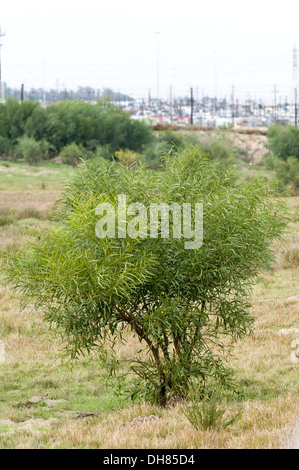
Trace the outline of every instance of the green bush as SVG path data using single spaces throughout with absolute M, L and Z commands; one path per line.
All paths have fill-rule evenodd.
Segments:
M 122 150 L 115 151 L 114 156 L 117 161 L 122 164 L 129 167 L 134 164 L 138 161 L 141 161 L 142 157 L 141 155 L 128 149 L 120 149 Z
M 178 149 L 182 149 L 192 145 L 197 147 L 198 142 L 195 138 L 190 135 L 182 135 L 178 133 L 167 130 L 163 132 L 157 132 L 153 141 L 143 147 L 142 152 L 144 156 L 146 162 L 152 169 L 156 169 L 162 164 L 163 158 L 165 154 L 170 153 L 173 155 L 177 153 Z
M 79 101 L 73 101 L 67 100 L 52 104 L 44 108 L 37 102 L 26 101 L 20 104 L 15 100 L 10 100 L 5 104 L 0 104 L 0 136 L 4 139 L 2 143 L 5 146 L 8 141 L 10 148 L 15 147 L 19 139 L 25 135 L 39 142 L 47 141 L 49 145 L 45 153 L 51 156 L 58 153 L 66 146 L 73 143 L 93 151 L 97 145 L 104 146 L 108 144 L 111 148 L 112 152 L 126 148 L 139 153 L 141 148 L 152 141 L 152 132 L 145 123 L 131 119 L 127 113 L 105 101 L 100 101 L 95 105 Z M 1 141 L 0 143 L 0 153 L 1 155 Z M 43 158 L 47 158 L 45 154 Z
M 0 213 L 0 227 L 3 226 L 9 225 L 13 223 L 13 219 L 8 215 L 1 215 Z
M 33 138 L 25 135 L 19 139 L 18 148 L 18 150 L 20 154 L 26 160 L 29 165 L 37 165 L 37 163 L 41 160 L 42 156 L 42 149 L 41 144 Z
M 274 192 L 262 178 L 238 186 L 229 172 L 219 170 L 219 163 L 203 156 L 196 148 L 181 150 L 171 158 L 167 157 L 160 172 L 137 164 L 134 170 L 104 159 L 83 162 L 69 182 L 59 202 L 56 214 L 57 226 L 38 233 L 35 241 L 17 254 L 9 253 L 3 266 L 6 282 L 20 289 L 29 302 L 43 309 L 45 319 L 62 337 L 66 353 L 74 358 L 80 354 L 96 350 L 113 375 L 119 376 L 121 372 L 114 348 L 117 340 L 124 341 L 124 333 L 129 331 L 140 340 L 140 351 L 132 358 L 127 358 L 137 382 L 132 395 L 141 394 L 148 400 L 154 400 L 161 406 L 165 406 L 168 396 L 188 397 L 189 388 L 202 386 L 211 378 L 218 384 L 231 384 L 231 375 L 222 361 L 223 353 L 228 347 L 229 340 L 237 341 L 251 331 L 253 319 L 248 298 L 250 288 L 261 268 L 270 267 L 273 260 L 272 243 L 282 232 L 285 226 L 285 208 L 283 200 L 274 197 Z M 185 243 L 193 238 L 187 234 L 183 223 L 183 236 L 175 238 L 173 231 L 182 228 L 170 214 L 170 235 L 163 234 L 163 224 L 158 222 L 156 236 L 150 238 L 150 218 L 139 219 L 140 203 L 146 209 L 152 203 L 176 204 L 190 203 L 193 208 L 189 222 L 194 228 L 195 218 L 195 203 L 203 202 L 203 245 L 199 237 L 197 246 L 186 247 Z M 118 232 L 118 195 L 125 195 L 127 207 L 132 203 L 139 203 L 133 218 L 131 211 L 127 223 L 137 232 L 136 236 L 100 237 L 96 234 L 99 224 L 107 227 L 113 221 Z M 100 203 L 109 203 L 115 212 L 115 219 L 101 219 L 97 209 Z M 122 371 L 127 379 L 128 368 Z
M 299 189 L 299 160 L 294 157 L 290 157 L 285 161 L 279 160 L 277 159 L 274 165 L 279 185 L 282 191 L 288 188 L 292 190 L 295 194 Z
M 214 141 L 207 145 L 200 145 L 202 152 L 210 156 L 214 160 L 218 161 L 223 169 L 227 168 L 237 163 L 236 155 L 233 149 L 228 145 L 218 141 Z
M 7 157 L 10 152 L 11 148 L 11 146 L 9 141 L 7 138 L 0 135 L 0 158 Z
M 183 407 L 183 412 L 184 414 L 195 429 L 199 430 L 220 429 L 224 429 L 235 422 L 241 415 L 241 411 L 231 411 L 229 407 L 225 402 L 225 398 L 223 393 L 218 389 L 210 391 L 203 396 L 199 393 L 191 393 L 191 402 Z
M 146 163 L 153 169 L 157 169 L 160 165 L 162 161 L 163 156 L 167 152 L 165 144 L 163 141 L 155 141 L 154 143 L 147 145 L 143 148 L 142 153 L 144 156 Z
M 53 146 L 45 139 L 43 139 L 39 141 L 40 146 L 43 160 L 48 160 L 55 156 L 55 150 Z
M 69 101 L 65 101 L 52 104 L 46 108 L 39 107 L 35 109 L 26 125 L 26 132 L 37 140 L 45 138 L 59 153 L 63 147 L 72 143 L 94 150 L 96 145 L 104 146 L 109 145 L 112 151 L 127 148 L 134 151 L 139 151 L 142 146 L 150 142 L 152 138 L 152 134 L 149 128 L 143 123 L 135 120 L 131 120 L 129 115 L 118 108 L 106 103 L 100 102 L 94 105 L 80 101 Z
M 60 155 L 62 162 L 62 163 L 74 166 L 78 165 L 80 163 L 80 159 L 84 159 L 84 153 L 80 147 L 77 144 L 73 143 L 64 147 L 61 151 Z
M 290 157 L 294 157 L 299 160 L 299 128 L 295 126 L 284 126 L 274 125 L 268 130 L 267 135 L 269 139 L 269 146 L 274 155 L 281 159 L 285 161 Z
M 104 145 L 100 146 L 101 145 L 97 146 L 94 152 L 94 158 L 101 158 L 101 157 L 106 159 L 112 161 L 113 157 L 113 151 L 112 151 L 110 146 L 108 145 Z

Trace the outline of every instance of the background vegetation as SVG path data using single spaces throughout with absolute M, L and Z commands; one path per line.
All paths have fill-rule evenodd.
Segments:
M 292 344 L 298 337 L 298 299 L 299 240 L 298 236 L 299 202 L 295 187 L 286 179 L 280 179 L 280 192 L 288 191 L 287 202 L 290 218 L 284 241 L 274 246 L 276 261 L 269 271 L 260 270 L 250 299 L 250 315 L 256 318 L 252 334 L 233 345 L 233 357 L 223 356 L 224 363 L 233 373 L 238 386 L 238 393 L 232 394 L 228 391 L 210 388 L 212 399 L 206 407 L 199 390 L 194 390 L 189 401 L 182 402 L 174 397 L 165 410 L 149 404 L 140 397 L 133 402 L 119 391 L 99 363 L 96 354 L 88 358 L 81 356 L 72 363 L 65 363 L 59 355 L 61 343 L 50 335 L 41 311 L 30 304 L 23 312 L 19 312 L 20 296 L 1 283 L 0 292 L 0 337 L 5 343 L 6 363 L 0 365 L 0 448 L 7 448 L 184 448 L 273 448 L 291 446 L 298 413 L 298 365 L 291 362 Z M 35 166 L 28 166 L 19 147 L 21 133 L 13 142 L 1 132 L 0 191 L 0 233 L 2 256 L 7 250 L 13 253 L 24 245 L 25 239 L 34 240 L 32 232 L 40 226 L 46 231 L 53 227 L 52 215 L 67 178 L 78 169 L 51 159 L 59 154 L 50 146 L 47 156 Z M 170 133 L 155 132 L 139 151 L 123 148 L 116 158 L 127 167 L 138 159 L 145 159 L 154 169 L 160 166 L 162 153 L 170 149 L 173 155 L 177 155 L 177 149 L 171 146 L 171 141 L 182 147 L 193 145 L 205 148 L 215 161 L 219 155 L 210 149 L 212 143 L 218 141 L 222 155 L 224 146 L 229 152 L 227 167 L 237 170 L 237 180 L 242 184 L 261 176 L 270 180 L 278 177 L 274 162 L 287 163 L 287 159 L 281 159 L 264 143 L 265 152 L 259 152 L 255 135 L 246 140 L 235 135 L 212 132 L 194 132 L 192 139 L 188 130 Z M 121 362 L 117 373 L 131 381 L 127 358 L 137 356 L 141 344 L 127 331 L 115 345 L 116 358 Z M 89 152 L 112 159 L 109 143 L 86 146 L 75 142 L 80 151 L 89 159 L 93 157 Z M 16 127 L 9 132 L 17 134 Z M 281 334 L 282 328 L 290 333 Z

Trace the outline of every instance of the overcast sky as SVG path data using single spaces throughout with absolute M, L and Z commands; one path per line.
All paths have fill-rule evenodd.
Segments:
M 138 98 L 147 98 L 149 93 L 154 97 L 166 98 L 172 92 L 173 97 L 190 95 L 190 87 L 193 87 L 195 97 L 200 98 L 204 95 L 230 98 L 233 84 L 236 97 L 240 99 L 252 98 L 274 100 L 274 85 L 276 85 L 277 100 L 293 99 L 293 48 L 295 44 L 299 47 L 299 0 L 149 0 L 0 0 L 0 25 L 6 36 L 2 38 L 1 59 L 2 79 L 8 86 L 20 88 L 23 82 L 27 89 L 34 87 L 75 89 L 79 86 L 89 86 L 102 90 L 105 86 Z

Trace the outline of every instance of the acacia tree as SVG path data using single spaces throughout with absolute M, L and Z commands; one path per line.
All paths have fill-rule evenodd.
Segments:
M 72 357 L 95 349 L 113 354 L 116 339 L 122 339 L 126 330 L 137 336 L 144 348 L 131 359 L 131 368 L 136 375 L 159 405 L 164 406 L 170 393 L 185 397 L 194 381 L 200 387 L 210 376 L 221 383 L 228 380 L 229 375 L 222 358 L 222 352 L 226 351 L 227 339 L 238 340 L 249 332 L 253 323 L 248 296 L 253 281 L 260 269 L 269 266 L 273 257 L 271 247 L 273 240 L 281 235 L 285 222 L 282 202 L 273 197 L 273 192 L 265 181 L 259 180 L 240 185 L 229 171 L 220 169 L 219 164 L 205 157 L 195 148 L 180 151 L 172 158 L 166 157 L 163 168 L 154 172 L 141 165 L 133 169 L 101 159 L 82 164 L 66 188 L 58 205 L 56 228 L 41 231 L 36 242 L 17 254 L 8 256 L 6 262 L 6 280 L 43 310 L 45 319 L 62 334 L 66 350 Z M 157 238 L 150 238 L 149 224 L 141 237 L 99 238 L 94 230 L 100 219 L 96 209 L 100 203 L 108 203 L 115 207 L 115 223 L 116 233 L 118 226 L 117 202 L 119 194 L 127 196 L 127 203 L 141 203 L 148 208 L 151 203 L 203 203 L 203 245 L 196 249 L 185 249 L 186 238 L 174 238 L 171 234 L 174 229 L 174 221 L 170 216 L 170 237 L 163 239 L 161 223 Z

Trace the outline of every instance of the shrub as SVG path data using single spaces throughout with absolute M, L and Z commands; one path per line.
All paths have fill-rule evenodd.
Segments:
M 274 155 L 281 159 L 286 161 L 290 157 L 292 156 L 299 160 L 299 128 L 295 126 L 285 126 L 274 125 L 268 130 L 267 135 L 269 139 L 269 146 Z
M 276 173 L 278 179 L 279 187 L 283 190 L 288 187 L 295 192 L 299 190 L 299 161 L 294 157 L 288 157 L 287 161 L 277 160 L 274 165 Z
M 136 161 L 141 159 L 141 157 L 139 154 L 128 149 L 123 149 L 125 150 L 120 150 L 115 152 L 114 155 L 117 160 L 118 161 L 122 164 L 128 166 L 129 166 L 135 163 Z
M 285 208 L 282 200 L 273 197 L 273 191 L 263 178 L 238 186 L 228 171 L 219 171 L 219 164 L 203 156 L 198 149 L 191 148 L 167 158 L 161 171 L 152 171 L 141 165 L 132 170 L 115 162 L 110 163 L 103 159 L 84 162 L 69 182 L 59 203 L 56 217 L 59 223 L 56 228 L 39 232 L 35 242 L 17 254 L 8 255 L 3 268 L 7 282 L 20 289 L 29 302 L 35 301 L 36 307 L 43 307 L 45 319 L 62 335 L 66 353 L 73 357 L 96 350 L 111 369 L 112 374 L 117 372 L 118 361 L 114 351 L 116 340 L 122 341 L 124 332 L 129 331 L 139 339 L 142 349 L 129 362 L 137 380 L 136 393 L 144 393 L 144 397 L 164 407 L 169 394 L 185 398 L 193 385 L 203 386 L 210 377 L 217 383 L 230 385 L 232 377 L 220 358 L 230 338 L 233 342 L 239 340 L 251 330 L 253 320 L 247 296 L 260 269 L 270 267 L 273 259 L 271 244 L 275 238 L 280 237 L 285 225 Z M 153 203 L 179 204 L 203 202 L 204 237 L 202 246 L 186 249 L 185 241 L 191 238 L 183 228 L 183 237 L 163 236 L 163 224 L 158 224 L 157 238 L 148 237 L 150 220 L 138 218 L 139 208 L 135 213 L 136 219 L 129 217 L 129 223 L 138 234 L 134 237 L 98 237 L 94 230 L 100 224 L 108 226 L 109 219 L 99 219 L 96 209 L 100 203 L 109 203 L 116 212 L 115 226 L 118 231 L 118 198 L 119 194 L 127 196 L 127 205 L 138 202 L 146 208 Z M 170 233 L 179 227 L 170 216 Z M 194 205 L 190 222 L 195 223 Z
M 163 159 L 165 154 L 170 153 L 173 155 L 177 153 L 178 149 L 181 149 L 189 147 L 192 145 L 197 146 L 199 142 L 193 136 L 189 135 L 182 135 L 177 132 L 173 132 L 169 130 L 165 131 L 156 133 L 155 139 L 150 144 L 143 146 L 142 153 L 147 164 L 153 169 L 157 169 L 160 165 Z
M 74 166 L 78 165 L 80 163 L 80 159 L 84 158 L 84 153 L 80 147 L 76 144 L 75 143 L 71 143 L 63 148 L 60 154 L 61 159 L 62 163 Z
M 37 163 L 41 160 L 42 156 L 42 149 L 40 144 L 41 143 L 37 142 L 34 138 L 26 136 L 21 137 L 19 140 L 18 148 L 20 153 L 30 166 L 31 165 L 37 165 Z
M 8 215 L 1 215 L 0 213 L 0 227 L 3 226 L 9 225 L 13 223 L 13 219 Z
M 278 259 L 279 265 L 283 268 L 295 268 L 299 267 L 299 237 L 298 233 L 293 234 L 286 239 L 284 244 L 280 248 L 278 255 Z
M 0 135 L 0 157 L 7 157 L 9 153 L 11 148 L 10 143 L 8 139 Z
M 113 158 L 113 151 L 112 151 L 110 146 L 108 145 L 103 145 L 101 146 L 97 146 L 94 153 L 94 158 L 103 158 L 111 161 Z
M 162 141 L 157 141 L 153 143 L 144 147 L 142 151 L 142 153 L 144 157 L 146 162 L 152 169 L 156 169 L 158 168 L 162 161 L 163 157 L 167 151 L 165 147 L 165 143 Z
M 46 139 L 42 139 L 39 143 L 40 145 L 42 157 L 43 160 L 48 160 L 52 158 L 55 154 L 55 149 Z
M 191 394 L 191 402 L 183 407 L 183 412 L 189 421 L 197 430 L 224 429 L 235 422 L 241 415 L 240 411 L 232 412 L 225 402 L 223 393 L 219 390 L 215 389 L 207 393 L 202 397 L 200 393 L 195 393 Z
M 204 146 L 202 144 L 200 147 L 202 151 L 210 156 L 213 160 L 217 160 L 220 164 L 220 167 L 224 169 L 229 167 L 237 163 L 237 159 L 235 153 L 232 148 L 228 146 L 228 145 L 218 141 L 216 141 Z

